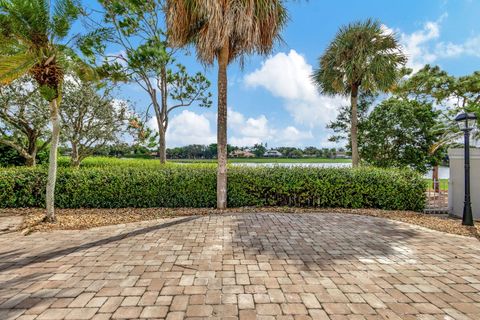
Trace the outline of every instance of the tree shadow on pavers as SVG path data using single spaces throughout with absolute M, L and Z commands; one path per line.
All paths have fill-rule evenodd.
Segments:
M 232 246 L 237 249 L 241 249 L 248 260 L 248 256 L 266 256 L 268 260 L 285 260 L 299 271 L 322 270 L 331 270 L 344 264 L 355 263 L 362 259 L 375 259 L 379 262 L 386 263 L 393 263 L 404 262 L 409 259 L 409 250 L 406 241 L 419 234 L 417 231 L 397 223 L 382 219 L 369 217 L 337 214 L 277 214 L 261 213 L 263 214 L 252 215 L 244 214 L 231 216 L 236 222 L 233 229 Z
M 0 252 L 0 269 L 2 264 L 7 263 L 13 258 L 18 257 L 19 253 L 20 254 L 22 253 L 17 249 L 12 249 L 14 250 L 3 251 L 5 252 Z
M 31 264 L 35 264 L 71 254 L 80 251 L 122 240 L 128 238 L 137 236 L 184 223 L 200 218 L 200 216 L 191 216 L 179 219 L 169 222 L 155 225 L 139 229 L 109 237 L 90 242 L 84 243 L 80 245 L 73 246 L 52 251 L 42 253 L 32 256 L 23 257 L 19 259 L 12 261 L 12 263 L 2 267 L 0 267 L 0 274 L 7 271 L 24 267 Z M 4 284 L 0 283 L 0 287 Z
M 11 279 L 0 281 L 0 299 L 12 296 L 7 301 L 0 305 L 0 309 L 11 308 L 16 306 L 26 299 L 31 299 L 38 300 L 44 298 L 48 298 L 48 290 L 46 291 L 39 290 L 33 294 L 18 294 L 26 288 L 35 284 L 39 282 L 47 280 L 53 275 L 47 272 L 34 272 L 20 276 L 14 276 L 13 274 Z
M 47 280 L 53 275 L 49 272 L 43 271 L 42 272 L 36 271 L 30 273 L 24 274 L 20 276 L 16 276 L 12 275 L 8 280 L 2 280 L 0 283 L 0 296 L 18 286 L 26 286 L 29 284 L 34 284 L 35 282 Z

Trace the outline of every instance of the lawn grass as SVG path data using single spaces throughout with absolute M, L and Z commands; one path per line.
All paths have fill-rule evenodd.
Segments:
M 81 167 L 85 168 L 86 167 L 160 167 L 160 162 L 156 159 L 128 158 L 102 157 L 98 156 L 94 156 L 85 158 L 81 163 Z M 64 167 L 70 167 L 70 158 L 63 156 L 58 159 L 59 166 Z M 174 163 L 170 165 L 175 165 Z
M 159 159 L 129 158 L 101 157 L 97 155 L 92 157 L 88 157 L 81 162 L 81 167 L 112 167 L 116 166 L 127 167 L 155 167 L 160 166 Z M 318 158 L 232 158 L 228 159 L 228 163 L 351 163 L 351 159 L 340 159 Z M 216 164 L 218 159 L 167 159 L 167 165 L 190 164 Z M 68 167 L 70 163 L 70 157 L 61 156 L 59 159 L 59 166 L 64 167 Z
M 440 190 L 443 191 L 448 191 L 449 180 L 447 179 L 440 179 Z M 427 187 L 429 190 L 433 190 L 433 184 L 432 179 L 425 179 L 426 183 L 427 183 Z

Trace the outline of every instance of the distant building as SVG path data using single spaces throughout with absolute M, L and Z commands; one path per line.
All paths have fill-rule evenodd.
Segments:
M 251 152 L 251 151 L 247 149 L 248 150 L 237 150 L 233 151 L 230 153 L 230 157 L 237 158 L 250 158 L 255 157 L 255 154 Z
M 269 150 L 265 152 L 263 156 L 266 157 L 282 157 L 283 155 L 279 151 L 272 149 L 273 150 Z
M 340 159 L 349 159 L 352 157 L 349 155 L 344 151 L 337 151 L 335 155 L 335 158 Z

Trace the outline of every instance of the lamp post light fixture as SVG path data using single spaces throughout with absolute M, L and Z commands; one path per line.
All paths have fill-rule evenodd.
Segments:
M 464 132 L 464 159 L 465 163 L 464 167 L 465 173 L 465 193 L 463 215 L 462 221 L 462 225 L 470 226 L 474 225 L 472 213 L 470 194 L 470 149 L 469 151 L 470 145 L 469 141 L 470 136 L 470 132 L 475 128 L 477 117 L 474 113 L 462 113 L 457 115 L 455 119 L 460 129 L 460 130 Z

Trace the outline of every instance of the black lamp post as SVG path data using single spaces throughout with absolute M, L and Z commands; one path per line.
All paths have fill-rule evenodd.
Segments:
M 477 117 L 474 113 L 460 113 L 455 119 L 460 129 L 460 130 L 464 132 L 464 159 L 465 163 L 464 167 L 465 171 L 465 193 L 463 215 L 462 221 L 462 225 L 470 226 L 474 225 L 472 213 L 470 194 L 470 166 L 469 143 L 470 133 L 475 126 Z

